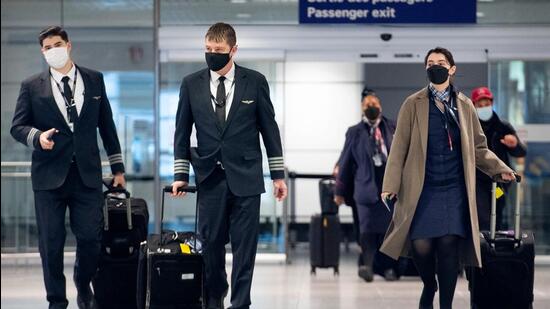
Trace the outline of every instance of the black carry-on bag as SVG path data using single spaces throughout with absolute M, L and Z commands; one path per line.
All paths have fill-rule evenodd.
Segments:
M 138 308 L 153 309 L 198 309 L 203 308 L 204 280 L 204 268 L 201 242 L 197 240 L 198 203 L 197 202 L 195 217 L 194 232 L 163 231 L 161 235 L 155 234 L 148 235 L 146 242 L 141 244 L 138 271 L 138 292 L 137 296 Z M 168 186 L 163 189 L 161 207 L 161 232 L 163 218 L 165 194 L 172 192 L 172 187 Z M 197 192 L 195 187 L 180 188 L 180 191 L 191 192 Z
M 532 309 L 534 280 L 534 236 L 532 232 L 521 231 L 520 226 L 521 210 L 520 199 L 521 177 L 517 174 L 517 189 L 515 203 L 515 224 L 514 231 L 496 231 L 496 181 L 492 186 L 492 199 L 490 231 L 481 231 L 481 248 L 482 268 L 469 268 L 468 275 L 472 309 Z
M 140 243 L 146 239 L 149 216 L 146 202 L 142 198 L 130 198 L 130 193 L 123 188 L 109 188 L 104 194 L 105 201 L 104 208 L 104 225 L 100 257 L 97 272 L 92 281 L 96 300 L 100 309 L 137 309 L 136 298 L 136 292 L 138 257 Z M 118 197 L 121 193 L 125 197 Z
M 340 222 L 337 215 L 331 214 L 333 215 L 316 215 L 312 216 L 311 220 L 309 237 L 310 247 L 310 252 L 311 274 L 316 274 L 316 268 L 333 268 L 335 276 L 339 274 L 340 242 Z

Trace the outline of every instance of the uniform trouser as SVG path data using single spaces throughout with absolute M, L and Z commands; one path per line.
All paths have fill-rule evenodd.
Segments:
M 260 195 L 249 196 L 245 197 L 236 196 L 229 190 L 224 171 L 218 167 L 210 176 L 199 185 L 198 197 L 199 209 L 199 226 L 204 245 L 203 253 L 205 262 L 206 284 L 206 290 L 209 296 L 217 298 L 222 296 L 228 289 L 227 276 L 225 269 L 225 246 L 230 240 L 233 256 L 233 263 L 231 281 L 232 291 L 231 300 L 232 308 L 248 308 L 251 304 L 250 295 L 259 231 L 259 221 Z
M 103 201 L 101 188 L 89 188 L 84 185 L 79 174 L 77 166 L 73 163 L 71 166 L 64 184 L 59 188 L 52 190 L 35 191 L 34 196 L 39 239 L 39 247 L 48 302 L 50 303 L 50 308 L 66 308 L 68 304 L 66 296 L 66 284 L 63 272 L 64 268 L 63 259 L 66 234 L 65 225 L 65 215 L 67 207 L 69 208 L 71 229 L 77 240 L 76 257 L 74 269 L 74 281 L 78 290 L 87 287 L 96 271 L 100 250 L 100 245 L 103 220 L 102 205 Z
M 478 185 L 476 189 L 476 199 L 478 214 L 479 229 L 488 231 L 490 228 L 491 200 L 491 186 L 480 186 Z M 503 223 L 503 211 L 506 205 L 506 200 L 505 196 L 500 197 L 502 198 L 497 199 L 496 212 L 496 229 L 501 231 L 504 227 Z

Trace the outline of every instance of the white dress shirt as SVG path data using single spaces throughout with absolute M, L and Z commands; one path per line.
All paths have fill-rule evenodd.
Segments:
M 228 73 L 225 76 L 226 78 L 224 82 L 225 86 L 226 96 L 226 105 L 225 109 L 226 115 L 226 120 L 229 113 L 232 104 L 234 93 L 235 84 L 234 86 L 235 71 L 235 66 L 233 63 L 232 66 Z M 215 98 L 217 93 L 217 88 L 219 84 L 219 80 L 218 79 L 221 75 L 211 70 L 210 71 L 210 88 L 212 96 Z M 214 112 L 216 109 L 215 100 L 211 99 Z
M 77 73 L 77 79 L 75 89 L 73 89 L 75 74 L 76 67 L 73 63 L 71 70 L 65 75 L 51 68 L 50 67 L 51 77 L 51 83 L 53 95 L 57 105 L 61 113 L 64 117 L 71 130 L 74 130 L 73 125 L 69 123 L 65 101 L 62 92 L 60 92 L 56 82 L 58 83 L 62 91 L 64 86 L 62 80 L 63 76 L 68 76 L 69 78 L 68 84 L 74 94 L 74 98 L 76 106 L 77 114 L 80 115 L 84 100 L 84 85 L 82 77 L 79 71 Z

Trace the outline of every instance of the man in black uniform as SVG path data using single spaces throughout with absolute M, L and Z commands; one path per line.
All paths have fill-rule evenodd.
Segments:
M 501 120 L 493 110 L 493 95 L 487 87 L 480 87 L 473 90 L 471 97 L 476 108 L 481 125 L 487 140 L 488 148 L 498 156 L 506 165 L 510 166 L 510 160 L 509 156 L 518 157 L 524 157 L 526 154 L 526 147 L 519 139 L 514 128 L 508 122 Z M 480 230 L 489 230 L 490 226 L 492 179 L 477 169 L 476 180 L 477 186 L 476 195 Z M 499 184 L 497 196 L 497 207 L 496 226 L 497 230 L 503 229 L 503 210 L 505 206 L 505 198 L 502 194 L 508 191 L 508 184 Z
M 217 23 L 210 27 L 205 37 L 206 57 L 208 68 L 184 77 L 180 90 L 180 97 L 177 114 L 174 146 L 175 158 L 175 181 L 173 185 L 173 195 L 184 195 L 177 192 L 177 188 L 188 185 L 190 162 L 193 166 L 198 187 L 199 217 L 199 227 L 205 246 L 203 251 L 206 271 L 207 308 L 223 308 L 223 299 L 228 289 L 225 267 L 225 244 L 231 241 L 233 255 L 231 309 L 250 308 L 250 293 L 258 238 L 259 222 L 260 194 L 265 192 L 262 167 L 262 156 L 259 137 L 261 133 L 267 153 L 275 197 L 280 200 L 286 198 L 287 190 L 284 180 L 284 163 L 280 135 L 269 94 L 268 84 L 263 74 L 234 64 L 233 58 L 237 51 L 235 31 L 229 24 Z M 195 125 L 198 147 L 189 147 L 193 123 Z
M 27 79 L 22 82 L 11 129 L 12 136 L 18 141 L 33 148 L 31 172 L 39 237 L 39 248 L 42 264 L 49 308 L 67 308 L 66 287 L 63 271 L 63 257 L 65 238 L 65 216 L 67 205 L 70 210 L 70 224 L 77 241 L 76 259 L 73 278 L 78 292 L 77 303 L 79 308 L 96 308 L 90 282 L 96 270 L 100 251 L 100 243 L 103 224 L 102 203 L 102 170 L 97 141 L 98 128 L 110 162 L 115 186 L 125 186 L 124 169 L 120 147 L 110 105 L 106 95 L 102 73 L 76 65 L 70 58 L 71 43 L 65 30 L 59 27 L 48 27 L 39 34 L 41 49 L 49 66 L 48 70 Z

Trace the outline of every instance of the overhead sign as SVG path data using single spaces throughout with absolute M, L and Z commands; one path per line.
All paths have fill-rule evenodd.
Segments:
M 299 11 L 300 23 L 306 24 L 311 23 L 355 23 L 376 24 L 409 23 L 421 23 L 425 24 L 438 23 L 476 23 L 476 0 L 300 0 L 299 5 Z

